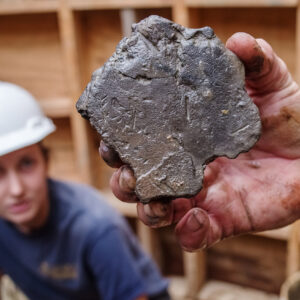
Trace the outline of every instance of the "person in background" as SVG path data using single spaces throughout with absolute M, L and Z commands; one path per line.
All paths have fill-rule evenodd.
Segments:
M 41 141 L 56 129 L 52 121 L 45 117 L 33 96 L 22 88 L 11 83 L 0 82 L 0 269 L 2 274 L 7 274 L 30 300 L 96 300 L 165 300 L 170 299 L 167 289 L 167 281 L 162 278 L 156 266 L 144 252 L 124 219 L 108 205 L 98 191 L 88 186 L 54 180 L 47 177 L 47 168 L 48 154 Z
M 262 134 L 255 146 L 247 153 L 241 154 L 235 159 L 219 158 L 206 166 L 203 188 L 198 195 L 189 199 L 175 199 L 168 204 L 156 202 L 145 205 L 138 203 L 138 211 L 140 219 L 145 223 L 153 227 L 165 226 L 177 222 L 175 232 L 182 247 L 190 251 L 208 247 L 223 239 L 245 233 L 269 230 L 277 228 L 290 224 L 300 218 L 300 88 L 292 78 L 284 62 L 276 55 L 271 47 L 265 40 L 257 39 L 246 33 L 237 33 L 228 39 L 226 46 L 239 57 L 244 64 L 246 73 L 246 88 L 250 96 L 259 109 L 262 125 Z M 132 170 L 121 162 L 114 151 L 101 142 L 100 147 L 100 153 L 103 158 L 110 166 L 118 168 L 111 178 L 111 187 L 115 195 L 120 199 L 127 202 L 133 202 L 138 200 L 134 194 L 135 180 Z

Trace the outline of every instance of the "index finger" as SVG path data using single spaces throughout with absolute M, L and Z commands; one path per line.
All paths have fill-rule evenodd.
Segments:
M 105 144 L 103 140 L 101 140 L 99 148 L 99 153 L 102 158 L 110 167 L 114 168 L 118 168 L 123 165 L 123 163 L 120 158 L 118 154 L 113 148 L 109 147 Z

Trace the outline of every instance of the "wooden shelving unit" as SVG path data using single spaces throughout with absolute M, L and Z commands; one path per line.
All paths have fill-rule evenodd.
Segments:
M 75 103 L 89 80 L 92 72 L 106 61 L 114 51 L 117 44 L 124 34 L 124 23 L 121 17 L 121 10 L 134 10 L 136 21 L 152 14 L 161 15 L 185 26 L 196 27 L 211 26 L 223 42 L 234 32 L 245 31 L 257 37 L 261 37 L 269 41 L 275 50 L 286 62 L 293 75 L 300 80 L 300 13 L 298 0 L 141 0 L 0 0 L 0 79 L 14 82 L 30 90 L 40 102 L 47 115 L 53 118 L 58 130 L 45 141 L 51 152 L 50 173 L 56 177 L 75 180 L 92 184 L 104 191 L 112 205 L 129 217 L 136 217 L 135 206 L 120 203 L 107 191 L 109 178 L 112 171 L 100 161 L 97 149 L 99 142 L 99 137 L 79 115 L 75 109 Z M 189 299 L 193 299 L 205 277 L 205 255 L 201 252 L 197 254 L 184 254 L 186 282 Z M 259 234 L 269 238 L 288 241 L 288 273 L 294 272 L 295 268 L 292 264 L 298 257 L 295 253 L 299 243 L 293 226 L 280 230 Z M 153 232 L 139 225 L 140 237 L 149 252 L 153 251 Z

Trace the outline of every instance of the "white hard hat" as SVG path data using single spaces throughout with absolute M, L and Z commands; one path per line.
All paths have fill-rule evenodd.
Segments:
M 14 84 L 5 82 L 0 82 L 0 156 L 4 155 L 27 146 L 32 145 L 40 141 L 55 130 L 55 127 L 52 121 L 44 115 L 38 103 L 31 94 L 22 88 Z

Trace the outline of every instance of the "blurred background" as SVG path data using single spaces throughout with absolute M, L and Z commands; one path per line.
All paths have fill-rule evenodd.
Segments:
M 154 230 L 147 228 L 136 219 L 135 205 L 127 205 L 116 200 L 110 193 L 108 183 L 112 170 L 103 163 L 98 154 L 99 136 L 76 111 L 75 104 L 89 80 L 93 71 L 101 66 L 112 54 L 121 38 L 129 34 L 131 24 L 153 14 L 165 17 L 185 26 L 196 28 L 206 26 L 212 27 L 219 38 L 224 42 L 234 33 L 238 31 L 247 32 L 258 38 L 265 38 L 287 65 L 294 78 L 299 78 L 300 36 L 300 11 L 297 0 L 119 0 L 0 0 L 0 80 L 13 82 L 30 91 L 39 101 L 46 114 L 54 120 L 58 130 L 46 139 L 46 144 L 50 149 L 50 173 L 53 177 L 66 180 L 73 180 L 91 184 L 106 194 L 108 201 L 127 217 L 146 250 L 155 260 L 164 274 L 171 278 L 171 292 L 175 299 L 229 300 L 242 299 L 278 299 L 281 287 L 286 278 L 297 271 L 299 267 L 299 243 L 297 223 L 283 229 L 226 240 L 208 250 L 195 253 L 185 253 L 180 249 L 170 228 Z

